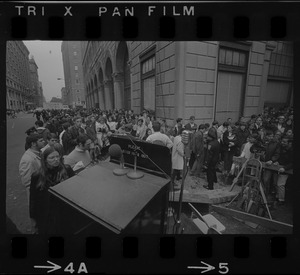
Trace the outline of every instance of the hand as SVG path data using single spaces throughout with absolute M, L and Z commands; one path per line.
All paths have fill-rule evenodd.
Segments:
M 274 162 L 274 165 L 279 165 L 279 163 L 278 162 Z
M 270 160 L 266 162 L 266 165 L 271 165 L 272 163 L 272 161 Z
M 282 173 L 286 171 L 285 170 L 282 166 L 281 168 L 279 168 L 278 172 Z

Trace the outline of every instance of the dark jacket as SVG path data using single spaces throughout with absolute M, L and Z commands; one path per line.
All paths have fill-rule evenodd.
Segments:
M 70 132 L 67 129 L 62 136 L 62 145 L 63 143 L 64 154 L 67 155 L 74 150 L 77 144 L 77 143 L 76 139 L 73 139 Z
M 54 133 L 57 134 L 57 130 L 54 124 L 52 123 L 47 123 L 45 126 L 45 128 L 49 129 L 50 133 Z
M 247 139 L 250 134 L 249 130 L 247 129 L 244 130 L 244 131 L 239 128 L 238 130 L 237 128 L 237 147 L 239 148 L 243 147 L 241 146 L 247 142 Z
M 199 130 L 193 135 L 191 143 L 191 149 L 193 153 L 197 156 L 198 155 L 203 155 L 204 150 L 204 146 L 203 133 Z
M 90 139 L 94 142 L 97 138 L 96 129 L 95 131 L 95 126 L 92 124 L 91 126 L 87 126 L 86 129 L 86 133 Z
M 233 154 L 235 154 L 237 150 L 238 138 L 236 134 L 232 139 L 230 139 L 228 138 L 229 134 L 228 130 L 227 132 L 226 130 L 223 135 L 223 145 L 222 147 L 223 151 L 231 151 L 235 153 Z M 234 144 L 234 146 L 229 147 L 229 142 L 233 142 Z
M 178 127 L 175 126 L 174 129 L 174 136 L 177 136 L 179 132 L 181 129 L 185 130 L 185 129 L 182 125 Z
M 266 143 L 264 144 L 265 150 L 265 154 L 264 161 L 266 162 L 272 160 L 270 161 L 274 162 L 278 161 L 280 152 L 280 145 L 279 143 L 275 141 L 270 141 L 272 142 Z
M 205 162 L 207 166 L 214 166 L 218 163 L 219 159 L 220 150 L 220 146 L 219 142 L 215 139 L 213 140 L 208 142 L 208 144 L 206 156 L 206 160 Z
M 44 127 L 38 127 L 37 129 L 37 133 L 42 135 L 45 142 L 47 142 L 47 138 L 50 133 L 49 129 Z
M 58 169 L 54 168 L 47 176 L 47 183 L 49 183 L 45 189 L 41 190 L 41 188 L 37 186 L 39 182 L 40 172 L 34 172 L 31 178 L 30 191 L 30 200 L 29 207 L 30 217 L 35 220 L 39 233 L 47 233 L 52 231 L 56 225 L 55 226 L 55 221 L 56 221 L 55 217 L 51 211 L 52 207 L 50 198 L 50 194 L 48 191 L 49 187 L 57 185 L 52 180 L 56 175 L 58 173 Z M 75 175 L 73 170 L 69 165 L 65 165 L 68 177 L 69 178 Z
M 293 169 L 293 149 L 286 149 L 282 146 L 280 146 L 279 156 L 278 163 L 283 166 L 285 170 L 288 170 Z
M 197 129 L 197 124 L 194 124 L 193 128 L 190 123 L 187 123 L 184 127 L 185 130 L 194 131 L 194 133 Z
M 78 139 L 76 138 L 80 135 L 78 134 L 84 133 L 84 129 L 80 127 L 79 128 L 74 125 L 73 125 L 70 130 L 70 133 L 73 139 Z

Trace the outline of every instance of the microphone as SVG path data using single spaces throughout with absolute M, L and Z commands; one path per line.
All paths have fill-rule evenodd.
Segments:
M 120 160 L 120 168 L 117 168 L 113 170 L 113 173 L 118 176 L 120 176 L 124 175 L 128 173 L 129 169 L 124 167 L 124 159 L 121 147 L 117 144 L 112 144 L 109 148 L 109 150 L 108 151 L 110 156 L 115 158 L 119 160 Z
M 168 179 L 169 181 L 170 177 L 167 173 L 166 175 L 166 172 L 162 170 L 162 168 L 157 165 L 142 149 L 141 150 L 139 146 L 138 148 L 138 146 L 129 135 L 127 137 L 131 142 L 141 153 L 145 155 L 148 160 L 153 164 L 165 175 L 166 179 Z

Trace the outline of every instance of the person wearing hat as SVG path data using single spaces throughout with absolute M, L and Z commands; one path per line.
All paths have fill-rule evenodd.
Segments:
M 205 164 L 207 168 L 207 180 L 208 184 L 203 186 L 203 187 L 207 189 L 212 190 L 214 189 L 214 184 L 217 180 L 216 171 L 216 166 L 219 160 L 220 149 L 220 145 L 217 139 L 216 131 L 211 130 L 213 127 L 209 130 L 207 138 L 208 142 Z
M 51 233 L 52 227 L 55 228 L 56 217 L 51 214 L 51 204 L 50 195 L 48 191 L 49 188 L 56 185 L 69 178 L 75 175 L 70 166 L 63 164 L 62 159 L 58 151 L 52 147 L 48 147 L 43 153 L 41 159 L 41 165 L 39 169 L 35 172 L 32 175 L 30 183 L 30 201 L 29 205 L 30 213 L 30 218 L 36 222 L 35 227 L 35 234 L 42 234 Z

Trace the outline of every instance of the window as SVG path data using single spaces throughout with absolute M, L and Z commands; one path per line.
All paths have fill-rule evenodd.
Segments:
M 290 78 L 290 80 L 293 76 L 293 44 L 289 42 L 285 41 L 279 41 L 277 42 L 276 43 L 276 47 L 272 53 L 271 56 L 270 64 L 269 69 L 269 76 L 273 77 Z
M 219 64 L 220 64 L 228 66 L 245 67 L 246 66 L 245 61 L 246 63 L 246 53 L 244 52 L 237 51 L 234 49 L 220 48 L 219 55 Z
M 155 57 L 154 50 L 142 57 L 141 68 L 141 75 L 142 83 L 141 81 L 142 95 L 142 102 L 141 107 L 144 109 L 151 110 L 155 110 L 155 99 L 156 95 L 155 90 Z
M 78 66 L 76 64 L 75 66 L 75 71 L 79 70 L 78 69 Z
M 77 52 L 75 50 L 74 55 L 75 56 L 77 56 Z
M 79 85 L 79 79 L 75 79 L 77 85 L 78 83 Z

